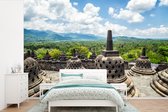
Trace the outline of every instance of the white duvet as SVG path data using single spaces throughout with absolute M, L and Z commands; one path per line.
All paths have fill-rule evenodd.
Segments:
M 120 95 L 115 89 L 111 88 L 106 88 L 82 87 L 71 87 L 69 88 L 53 88 L 45 94 L 46 95 L 42 98 L 41 102 L 45 102 L 58 100 L 110 100 L 116 103 L 119 107 L 121 110 L 124 106 L 124 102 Z M 96 80 L 86 79 L 75 79 L 73 80 L 63 81 L 57 85 L 71 84 L 75 83 L 86 84 L 103 84 L 105 83 Z

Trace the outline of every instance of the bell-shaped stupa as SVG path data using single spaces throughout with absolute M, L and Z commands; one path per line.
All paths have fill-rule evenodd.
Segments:
M 48 49 L 43 59 L 45 60 L 49 60 L 52 59 L 48 51 Z
M 128 93 L 128 96 L 136 96 L 134 95 L 138 96 L 137 94 L 137 90 L 135 88 L 132 80 L 125 74 L 124 67 L 124 61 L 120 55 L 119 57 L 119 51 L 115 50 L 113 50 L 112 32 L 111 30 L 108 30 L 107 39 L 107 43 L 106 50 L 104 50 L 102 51 L 102 55 L 98 55 L 96 59 L 95 60 L 96 67 L 99 69 L 107 69 L 107 82 L 110 83 L 126 83 L 127 85 L 128 91 L 127 89 Z
M 25 59 L 24 62 L 24 72 L 28 72 L 29 82 L 29 97 L 32 96 L 39 96 L 39 85 L 43 80 L 43 76 L 46 76 L 46 73 L 40 69 L 40 67 L 37 61 L 31 57 L 29 57 Z
M 73 53 L 73 57 L 67 61 L 67 64 L 66 69 L 84 69 L 84 68 L 81 61 L 76 54 L 76 50 L 74 48 Z
M 153 69 L 152 69 L 150 60 L 148 58 L 146 55 L 146 48 L 143 48 L 142 51 L 142 55 L 137 59 L 135 64 L 130 70 L 128 73 L 128 75 L 134 76 L 147 75 L 153 75 L 157 72 Z
M 89 59 L 93 59 L 93 60 L 97 57 L 95 52 L 93 52 Z
M 162 96 L 167 97 L 168 97 L 168 68 L 166 69 L 162 71 L 161 71 L 155 75 L 151 83 L 151 87 L 158 93 Z
M 62 61 L 67 61 L 67 57 L 65 53 L 64 52 L 60 55 L 59 60 Z

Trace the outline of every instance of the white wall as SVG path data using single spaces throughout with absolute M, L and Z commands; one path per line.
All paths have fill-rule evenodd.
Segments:
M 5 101 L 5 82 L 3 74 L 4 75 L 10 73 L 11 73 L 11 67 L 12 67 L 19 64 L 22 66 L 22 72 L 23 70 L 23 0 L 0 0 L 0 110 L 1 110 L 6 106 Z
M 0 110 L 2 110 L 5 106 L 5 102 L 4 95 L 5 97 L 4 89 L 4 84 L 5 86 L 4 82 L 5 84 L 5 79 L 4 75 L 0 74 Z

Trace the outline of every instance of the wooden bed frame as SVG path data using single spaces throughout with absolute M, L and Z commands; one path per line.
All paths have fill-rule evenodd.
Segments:
M 51 112 L 51 108 L 54 107 L 114 107 L 116 108 L 116 112 L 120 111 L 119 110 L 118 105 L 115 103 L 109 100 L 58 100 L 56 101 L 52 101 L 48 102 L 48 111 Z M 61 79 L 61 73 L 74 74 L 84 73 L 83 74 L 83 78 L 86 79 L 97 79 L 102 81 L 106 83 L 107 81 L 107 70 L 103 69 L 61 69 L 59 73 L 59 80 L 61 81 L 62 77 Z

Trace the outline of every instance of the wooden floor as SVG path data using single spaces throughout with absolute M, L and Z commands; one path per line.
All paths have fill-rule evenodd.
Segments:
M 149 99 L 132 99 L 128 101 L 134 106 L 141 112 L 168 112 L 168 99 L 151 99 L 153 100 Z
M 168 99 L 129 99 L 129 102 L 134 106 L 141 112 L 168 112 Z M 27 110 L 39 102 L 39 100 L 35 99 L 37 100 L 33 99 L 35 100 L 29 100 L 23 103 L 21 103 L 21 105 L 19 109 L 18 110 L 17 105 L 12 105 L 2 111 L 0 111 L 1 112 L 27 112 Z
M 20 104 L 20 108 L 18 110 L 17 105 L 12 105 L 5 109 L 1 111 L 0 112 L 27 112 L 27 110 L 28 110 L 33 106 L 39 102 L 39 100 L 35 99 L 30 99 L 32 100 L 27 100 L 24 102 Z

